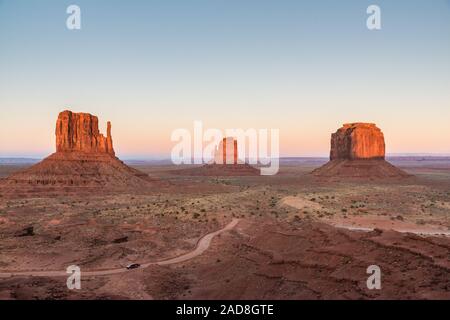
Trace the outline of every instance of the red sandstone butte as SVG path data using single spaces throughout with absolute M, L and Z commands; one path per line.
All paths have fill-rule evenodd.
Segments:
M 214 159 L 201 167 L 189 168 L 171 171 L 172 174 L 191 176 L 255 176 L 260 175 L 260 170 L 249 165 L 249 164 L 238 158 L 238 140 L 232 137 L 226 137 L 221 140 L 215 150 Z
M 369 123 L 352 123 L 350 124 L 345 124 L 331 136 L 331 143 L 330 160 L 341 159 L 355 160 L 360 159 L 385 159 L 385 145 L 384 136 L 380 129 L 375 124 Z
M 234 164 L 234 165 L 238 164 L 238 153 L 237 140 L 232 137 L 227 137 L 229 138 L 223 138 L 221 142 L 219 144 L 217 148 L 215 153 L 214 162 L 217 164 Z
M 70 152 L 77 151 L 89 153 L 107 153 L 112 155 L 116 154 L 114 152 L 111 134 L 111 123 L 107 121 L 107 138 L 99 132 L 97 117 L 87 113 L 76 113 L 66 110 L 58 115 L 55 132 L 56 136 L 56 152 Z
M 76 113 L 66 110 L 59 114 L 56 123 L 56 152 L 35 165 L 13 174 L 0 183 L 0 188 L 4 194 L 17 197 L 41 194 L 56 194 L 70 192 L 89 192 L 101 190 L 115 190 L 134 189 L 145 190 L 152 181 L 148 175 L 126 165 L 115 156 L 111 134 L 111 125 L 108 121 L 106 137 L 99 132 L 97 117 L 87 113 Z
M 377 179 L 410 177 L 409 175 L 391 164 L 385 160 L 385 143 L 384 136 L 380 129 L 374 124 L 370 123 L 353 123 L 346 124 L 331 135 L 331 142 L 330 161 L 321 167 L 314 170 L 312 174 L 316 176 L 334 179 L 339 178 Z

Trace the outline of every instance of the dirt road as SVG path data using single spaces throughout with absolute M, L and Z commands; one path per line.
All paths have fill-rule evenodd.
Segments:
M 179 263 L 192 259 L 202 254 L 208 249 L 213 238 L 221 233 L 232 229 L 239 223 L 239 219 L 235 218 L 227 225 L 223 228 L 214 232 L 207 234 L 199 239 L 194 250 L 183 255 L 165 260 L 145 263 L 140 266 L 137 270 L 146 268 L 152 265 L 161 265 L 161 266 Z M 12 271 L 10 272 L 0 272 L 0 278 L 22 277 L 26 276 L 37 277 L 67 277 L 68 273 L 65 271 L 18 271 L 16 272 Z M 126 268 L 116 268 L 114 269 L 109 269 L 86 271 L 81 271 L 82 277 L 104 276 L 128 272 L 133 271 Z

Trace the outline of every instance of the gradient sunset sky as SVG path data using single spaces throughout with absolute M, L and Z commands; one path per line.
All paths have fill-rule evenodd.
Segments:
M 54 127 L 58 113 L 65 109 L 98 115 L 104 133 L 107 120 L 111 120 L 115 152 L 124 159 L 137 158 L 168 157 L 174 143 L 170 141 L 171 132 L 179 127 L 192 130 L 193 120 L 201 120 L 207 128 L 279 128 L 281 156 L 327 156 L 329 151 L 330 134 L 346 122 L 374 122 L 384 131 L 388 153 L 450 153 L 450 0 L 356 0 L 330 1 L 272 0 L 158 0 L 140 1 L 86 0 L 56 1 L 0 0 L 0 157 L 42 157 L 54 152 Z M 382 31 L 369 31 L 366 27 L 366 8 L 372 4 L 380 5 L 382 15 Z M 72 4 L 80 5 L 82 30 L 72 32 L 66 28 L 66 8 Z

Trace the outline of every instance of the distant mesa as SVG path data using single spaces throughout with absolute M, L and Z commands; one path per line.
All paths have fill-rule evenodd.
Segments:
M 234 165 L 238 164 L 238 149 L 237 140 L 232 137 L 224 138 L 219 144 L 215 151 L 214 162 L 216 164 L 234 164 Z
M 3 191 L 8 191 L 29 194 L 42 192 L 46 193 L 51 191 L 57 193 L 61 191 L 87 190 L 92 188 L 104 190 L 115 189 L 141 188 L 147 186 L 151 180 L 147 174 L 127 166 L 115 156 L 111 132 L 111 123 L 107 122 L 107 133 L 106 137 L 99 132 L 97 117 L 87 113 L 75 113 L 67 110 L 60 113 L 57 120 L 55 133 L 56 137 L 56 152 L 29 168 L 13 174 L 2 182 Z
M 253 176 L 260 175 L 259 169 L 252 167 L 243 160 L 239 159 L 238 148 L 238 141 L 233 137 L 227 137 L 222 139 L 216 148 L 214 154 L 214 159 L 209 163 L 199 167 L 182 169 L 173 171 L 172 173 L 190 176 Z
M 386 178 L 397 178 L 408 177 L 409 175 L 391 164 L 385 160 L 385 142 L 383 133 L 374 123 L 351 123 L 344 125 L 331 135 L 331 142 L 330 161 L 323 166 L 313 171 L 312 174 L 319 177 L 338 178 L 365 178 L 369 179 Z

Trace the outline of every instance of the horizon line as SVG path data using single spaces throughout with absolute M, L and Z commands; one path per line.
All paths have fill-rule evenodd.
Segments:
M 394 157 L 450 157 L 450 153 L 387 153 L 385 158 Z M 171 160 L 170 156 L 124 156 L 122 157 L 117 157 L 122 160 L 127 161 L 169 161 Z M 298 155 L 294 156 L 280 156 L 279 159 L 295 159 L 299 158 L 306 159 L 329 159 L 329 155 Z M 1 156 L 0 160 L 44 160 L 47 156 L 43 157 L 31 156 Z

